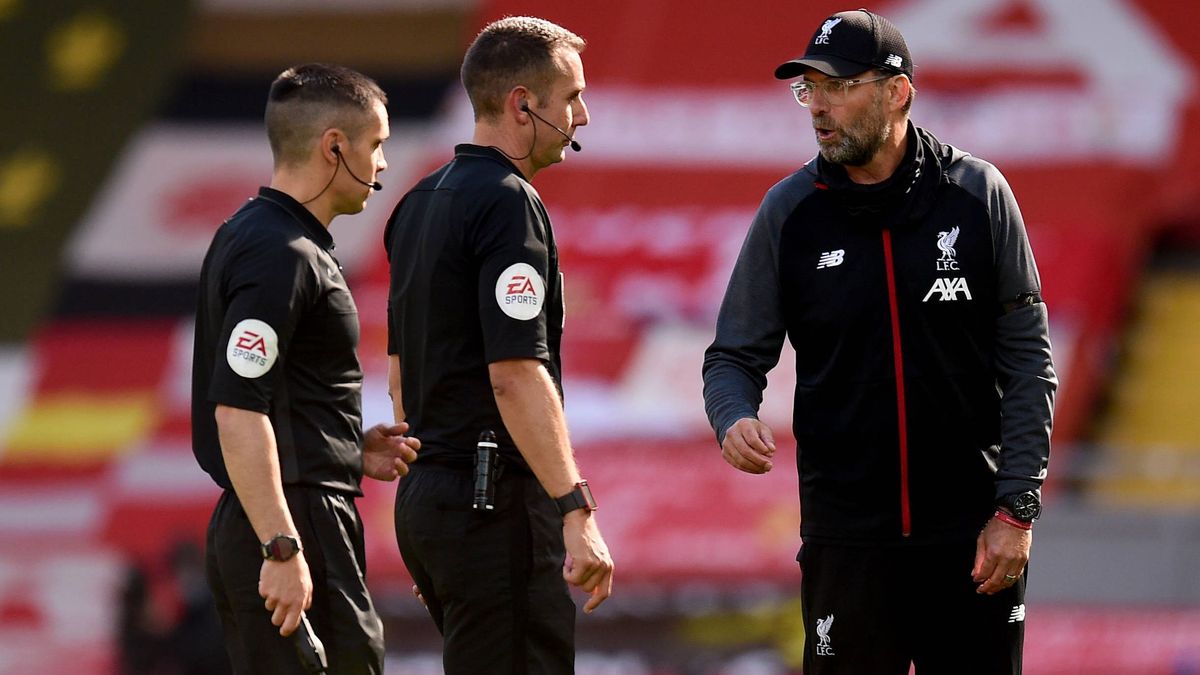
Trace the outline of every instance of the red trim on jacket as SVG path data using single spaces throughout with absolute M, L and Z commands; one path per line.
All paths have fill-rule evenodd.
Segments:
M 906 537 L 911 535 L 912 530 L 908 472 L 908 449 L 906 407 L 902 349 L 891 235 L 890 230 L 884 229 L 882 233 L 884 255 L 887 274 L 888 292 L 893 343 L 893 352 L 896 383 L 899 445 L 902 535 Z

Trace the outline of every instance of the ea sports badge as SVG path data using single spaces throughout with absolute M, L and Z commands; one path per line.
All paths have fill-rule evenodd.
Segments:
M 244 319 L 236 325 L 231 334 L 226 353 L 228 364 L 234 372 L 243 377 L 253 379 L 263 376 L 270 370 L 278 356 L 278 337 L 273 328 L 265 322 L 255 319 Z
M 540 314 L 545 298 L 545 282 L 533 267 L 526 263 L 515 263 L 504 270 L 498 277 L 495 288 L 495 295 L 499 307 L 509 317 L 523 321 L 533 319 Z

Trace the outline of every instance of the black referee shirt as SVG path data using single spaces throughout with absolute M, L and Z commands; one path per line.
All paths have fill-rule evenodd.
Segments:
M 330 233 L 309 211 L 287 194 L 268 188 L 264 188 L 219 228 L 202 265 L 194 347 L 192 423 L 194 452 L 201 466 L 225 489 L 232 489 L 220 449 L 214 414 L 217 403 L 268 414 L 276 436 L 283 483 L 324 487 L 358 495 L 362 475 L 361 368 L 357 358 L 359 327 L 356 306 L 332 252 L 334 245 Z
M 403 406 L 413 434 L 421 439 L 423 460 L 473 452 L 481 430 L 492 429 L 505 456 L 524 463 L 501 419 L 490 381 L 488 363 L 515 358 L 534 358 L 544 361 L 561 394 L 560 346 L 564 316 L 561 275 L 550 221 L 538 193 L 509 160 L 494 149 L 465 144 L 456 147 L 454 159 L 418 183 L 397 205 L 384 234 L 391 267 L 389 302 L 389 353 L 401 356 Z

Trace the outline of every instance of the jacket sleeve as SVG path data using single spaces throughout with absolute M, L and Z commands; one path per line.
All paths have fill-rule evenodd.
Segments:
M 737 420 L 746 417 L 756 417 L 767 382 L 766 375 L 778 362 L 786 331 L 782 306 L 778 266 L 779 239 L 782 225 L 795 202 L 789 198 L 785 180 L 768 193 L 755 216 L 737 259 L 718 315 L 715 339 L 706 351 L 703 366 L 705 408 L 718 442 L 722 443 L 727 430 Z
M 988 208 L 991 215 L 1000 310 L 995 323 L 996 374 L 1001 393 L 1001 452 L 996 480 L 996 499 L 1039 488 L 1045 480 L 1049 458 L 1054 395 L 1058 384 L 1052 362 L 1047 309 L 1041 295 L 1040 279 L 1021 214 L 1008 184 L 998 170 L 988 164 L 985 173 Z

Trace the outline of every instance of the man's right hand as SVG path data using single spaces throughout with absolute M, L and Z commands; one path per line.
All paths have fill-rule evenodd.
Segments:
M 771 459 L 776 451 L 776 447 L 772 431 L 767 425 L 756 419 L 747 417 L 737 420 L 726 432 L 722 447 L 722 457 L 732 466 L 742 471 L 753 474 L 763 474 L 774 468 Z
M 302 612 L 311 606 L 313 586 L 306 560 L 302 552 L 285 561 L 264 560 L 260 572 L 259 593 L 265 600 L 265 608 L 272 613 L 271 621 L 273 625 L 280 626 L 280 635 L 287 637 L 296 630 L 300 622 Z
M 606 544 L 601 535 L 593 515 L 584 509 L 577 509 L 564 515 L 563 531 L 566 554 L 563 573 L 564 578 L 569 584 L 579 587 L 591 595 L 583 608 L 585 613 L 590 613 L 611 595 L 613 580 L 613 563 Z

